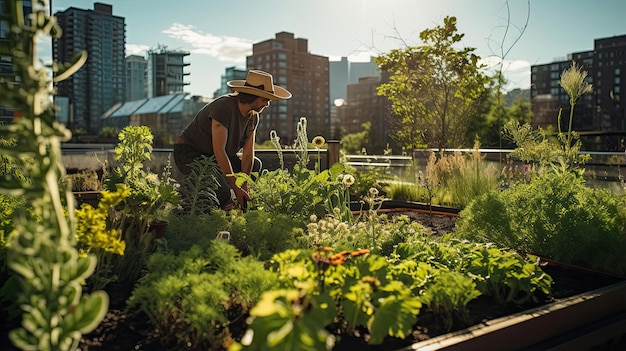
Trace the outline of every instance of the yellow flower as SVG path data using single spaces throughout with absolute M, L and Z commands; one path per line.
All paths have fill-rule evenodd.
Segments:
M 312 140 L 312 144 L 317 148 L 321 148 L 325 143 L 325 139 L 321 136 L 317 136 Z
M 354 184 L 355 180 L 355 179 L 352 175 L 348 174 L 347 174 L 345 175 L 344 176 L 342 181 L 343 183 L 346 187 L 349 187 Z

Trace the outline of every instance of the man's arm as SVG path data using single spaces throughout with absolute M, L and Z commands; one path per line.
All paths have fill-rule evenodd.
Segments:
M 248 192 L 236 186 L 235 181 L 236 179 L 230 161 L 226 152 L 226 146 L 228 135 L 228 129 L 215 119 L 212 119 L 211 131 L 212 135 L 212 144 L 215 157 L 217 162 L 229 185 L 234 191 L 237 198 L 237 202 L 243 207 L 245 207 L 245 200 L 250 200 Z
M 243 172 L 249 175 L 251 172 L 253 165 L 255 153 L 254 147 L 255 143 L 256 127 L 244 145 L 242 149 L 241 168 Z

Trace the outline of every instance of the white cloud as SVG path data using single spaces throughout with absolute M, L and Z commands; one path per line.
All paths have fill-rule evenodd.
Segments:
M 246 56 L 251 55 L 253 42 L 247 39 L 223 36 L 220 37 L 209 34 L 202 33 L 196 30 L 195 27 L 177 23 L 174 24 L 162 32 L 170 37 L 184 42 L 191 46 L 190 53 L 205 55 L 218 59 L 219 61 L 236 62 L 238 63 L 245 62 Z
M 492 74 L 501 69 L 508 82 L 506 89 L 520 88 L 523 89 L 529 89 L 530 86 L 531 66 L 529 62 L 524 60 L 506 60 L 502 61 L 500 57 L 493 56 L 480 59 L 479 64 L 487 65 L 486 70 L 490 71 Z
M 149 46 L 145 45 L 137 44 L 126 44 L 125 48 L 126 50 L 126 54 L 127 56 L 132 55 L 136 55 L 145 56 L 146 52 L 149 50 Z

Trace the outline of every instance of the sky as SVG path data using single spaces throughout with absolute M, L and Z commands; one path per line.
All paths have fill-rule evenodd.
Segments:
M 210 97 L 219 86 L 225 68 L 234 66 L 245 69 L 245 57 L 252 54 L 252 44 L 274 38 L 277 32 L 292 32 L 296 38 L 307 39 L 309 53 L 326 56 L 332 61 L 345 57 L 352 61 L 367 61 L 369 57 L 384 54 L 394 49 L 423 45 L 419 38 L 419 32 L 442 25 L 445 16 L 455 16 L 457 20 L 457 31 L 465 35 L 457 48 L 471 47 L 491 67 L 498 68 L 500 62 L 509 81 L 508 89 L 518 88 L 527 89 L 530 85 L 530 66 L 565 60 L 570 53 L 592 50 L 596 39 L 626 34 L 626 1 L 621 0 L 439 0 L 268 0 L 262 2 L 250 0 L 101 0 L 97 2 L 113 5 L 113 15 L 126 18 L 126 55 L 144 55 L 146 50 L 164 45 L 171 50 L 190 51 L 186 93 Z M 53 13 L 70 8 L 93 9 L 94 0 L 50 0 Z

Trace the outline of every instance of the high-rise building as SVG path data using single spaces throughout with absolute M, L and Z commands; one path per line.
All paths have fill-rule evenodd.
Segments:
M 191 74 L 184 69 L 191 64 L 185 61 L 185 57 L 190 56 L 189 52 L 178 50 L 169 50 L 164 46 L 159 46 L 157 49 L 148 51 L 147 79 L 148 95 L 149 98 L 160 96 L 184 93 L 184 86 L 189 85 L 185 80 L 185 76 Z
M 567 130 L 570 110 L 569 97 L 559 83 L 563 71 L 576 64 L 589 73 L 585 81 L 593 85 L 593 92 L 580 97 L 575 106 L 572 128 L 583 135 L 593 135 L 596 140 L 602 139 L 595 148 L 599 148 L 605 151 L 623 149 L 623 139 L 626 135 L 626 118 L 624 110 L 624 102 L 626 94 L 621 88 L 621 82 L 626 80 L 626 35 L 594 39 L 594 50 L 568 54 L 568 60 L 531 66 L 531 100 L 533 115 L 533 124 L 545 129 L 550 128 L 557 131 L 557 117 L 561 109 L 561 130 Z
M 385 80 L 380 76 L 373 76 L 360 78 L 357 83 L 347 85 L 347 99 L 343 104 L 337 107 L 337 118 L 344 134 L 350 134 L 362 132 L 364 123 L 371 123 L 368 139 L 368 152 L 381 153 L 391 141 L 388 136 L 388 119 L 390 112 L 390 103 L 387 97 L 377 95 L 377 87 L 381 84 L 388 81 L 388 75 L 384 74 Z
M 275 83 L 289 90 L 293 95 L 292 99 L 280 101 L 273 101 L 268 109 L 264 112 L 257 131 L 257 140 L 261 141 L 269 139 L 270 130 L 275 130 L 284 144 L 292 144 L 296 138 L 296 132 L 297 124 L 301 117 L 307 117 L 307 131 L 310 139 L 317 135 L 328 137 L 330 121 L 329 86 L 329 62 L 328 57 L 308 53 L 308 40 L 303 38 L 295 38 L 293 33 L 285 32 L 276 33 L 276 38 L 253 44 L 253 54 L 247 57 L 247 69 L 257 69 L 265 71 L 273 75 Z
M 337 112 L 337 108 L 347 104 L 348 92 L 348 85 L 359 83 L 360 78 L 373 77 L 381 78 L 381 74 L 372 58 L 367 62 L 355 62 L 349 61 L 347 57 L 341 57 L 340 61 L 329 61 L 329 68 L 330 102 L 331 115 L 330 120 L 330 139 L 337 139 L 341 137 L 340 122 Z
M 63 31 L 62 38 L 53 40 L 53 59 L 58 62 L 70 62 L 76 53 L 84 50 L 89 54 L 85 65 L 69 78 L 57 84 L 57 96 L 69 99 L 70 116 L 72 117 L 68 122 L 68 127 L 75 133 L 79 131 L 91 134 L 97 134 L 99 130 L 99 120 L 102 114 L 116 104 L 125 101 L 126 72 L 125 49 L 125 18 L 113 15 L 112 5 L 101 3 L 94 3 L 94 10 L 88 10 L 71 7 L 64 11 L 54 13 Z
M 0 82 L 8 81 L 14 84 L 19 84 L 15 76 L 13 68 L 13 64 L 11 56 L 0 55 Z M 0 123 L 11 123 L 16 113 L 14 109 L 8 106 L 0 106 Z M 3 45 L 8 41 L 8 36 L 10 32 L 10 24 L 5 18 L 0 18 L 0 44 Z M 11 4 L 16 4 L 15 0 L 0 0 L 0 15 L 5 16 L 10 15 L 9 11 L 11 11 Z M 32 4 L 29 0 L 25 2 L 22 2 L 22 10 L 26 24 L 29 19 L 28 15 L 32 12 Z
M 147 61 L 143 56 L 135 55 L 131 55 L 126 58 L 126 101 L 130 101 L 142 99 L 147 97 L 146 75 L 147 73 Z
M 233 91 L 228 87 L 227 82 L 233 80 L 245 80 L 247 75 L 247 70 L 238 68 L 233 66 L 225 69 L 225 73 L 221 77 L 221 83 L 220 88 L 215 91 L 213 97 L 216 98 L 222 95 L 227 94 Z

